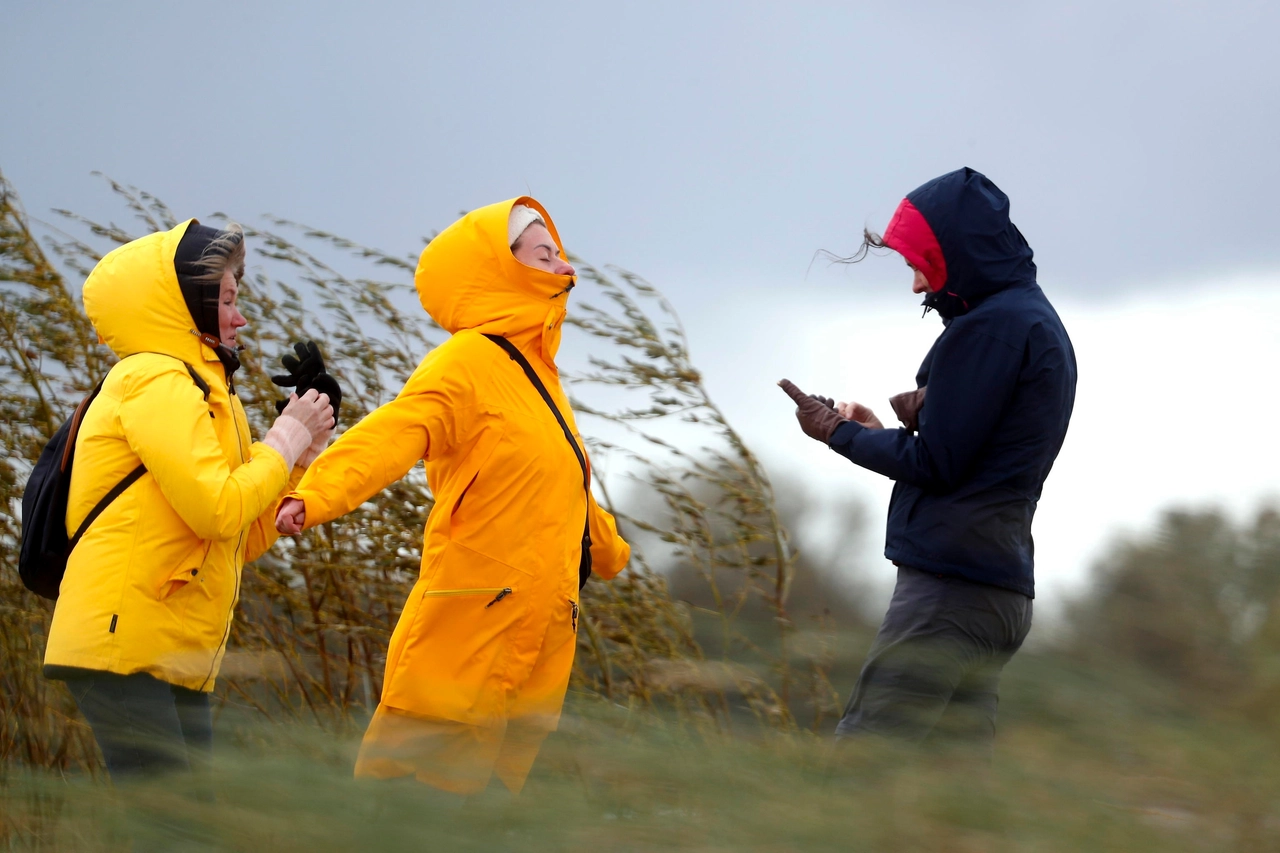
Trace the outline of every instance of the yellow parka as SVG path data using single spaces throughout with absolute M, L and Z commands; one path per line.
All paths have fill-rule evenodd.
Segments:
M 624 568 L 631 554 L 612 517 L 587 496 L 578 460 L 554 416 L 518 364 L 483 334 L 501 335 L 514 343 L 532 364 L 576 436 L 576 427 L 554 363 L 572 279 L 526 266 L 515 259 L 507 243 L 508 216 L 514 203 L 539 210 L 558 245 L 562 246 L 550 218 L 536 201 L 521 197 L 475 210 L 435 237 L 421 255 L 415 281 L 424 308 L 453 337 L 426 356 L 397 397 L 351 428 L 314 462 L 293 496 L 305 501 L 307 527 L 326 522 L 357 507 L 422 460 L 436 502 L 425 526 L 421 572 L 390 640 L 381 702 L 366 734 L 356 769 L 357 776 L 411 776 L 444 789 L 466 794 L 483 788 L 494 771 L 509 788 L 519 791 L 545 735 L 556 728 L 575 654 L 582 531 L 589 507 L 594 575 L 608 580 Z
M 119 358 L 85 415 L 77 439 L 66 523 L 72 533 L 98 500 L 141 462 L 148 472 L 116 498 L 93 523 L 69 558 L 44 654 L 51 675 L 65 666 L 125 674 L 147 672 L 168 683 L 210 692 L 225 650 L 245 560 L 255 559 L 275 541 L 274 514 L 281 496 L 292 480 L 284 458 L 274 448 L 252 441 L 245 413 L 215 352 L 198 339 L 174 269 L 174 255 L 190 221 L 115 248 L 96 265 L 82 289 L 86 312 L 100 335 Z M 209 387 L 207 400 L 187 369 L 189 364 Z

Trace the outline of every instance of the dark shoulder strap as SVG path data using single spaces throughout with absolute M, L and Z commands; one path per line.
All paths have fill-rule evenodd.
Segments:
M 193 366 L 189 363 L 183 362 L 188 372 L 198 389 L 202 392 L 204 400 L 207 402 L 210 394 L 210 386 L 197 372 Z
M 87 410 L 99 393 L 106 379 L 102 379 L 82 401 L 73 412 L 68 429 L 67 441 L 64 447 L 59 469 L 61 473 L 65 474 L 72 459 L 79 427 Z
M 67 554 L 70 554 L 94 520 L 121 494 L 131 485 L 147 472 L 146 464 L 140 464 L 128 474 L 100 499 L 83 521 L 68 544 Z
M 588 471 L 584 455 L 562 414 L 532 366 L 521 352 L 507 339 L 497 335 L 485 334 L 484 336 L 499 346 L 515 361 L 519 364 L 530 381 L 535 387 L 556 418 L 567 440 L 572 447 L 582 470 L 584 488 L 590 488 Z
M 69 541 L 66 551 L 68 557 L 92 523 L 121 494 L 148 471 L 145 464 L 139 464 L 101 498 L 90 511 Z M 62 462 L 61 469 L 65 476 L 69 462 L 73 461 L 74 451 L 80 425 L 89 406 L 97 396 L 105 381 L 105 377 L 78 407 L 73 415 L 72 424 Z M 197 375 L 192 366 L 184 362 L 192 378 L 208 400 L 209 386 Z
M 585 585 L 592 574 L 592 565 L 590 527 L 590 482 L 585 456 L 558 407 L 531 365 L 522 353 L 507 339 L 497 335 L 485 334 L 484 336 L 502 348 L 512 360 L 518 363 L 555 417 L 561 428 L 566 439 L 572 448 L 582 470 L 584 489 L 587 493 L 587 510 L 581 542 L 581 553 L 579 569 L 579 590 Z M 573 607 L 574 624 L 575 632 L 578 610 L 578 603 L 574 602 Z

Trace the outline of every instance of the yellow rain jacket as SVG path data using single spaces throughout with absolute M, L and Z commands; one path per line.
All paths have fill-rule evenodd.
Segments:
M 584 490 L 582 471 L 561 427 L 520 366 L 483 334 L 502 335 L 518 347 L 534 367 L 576 436 L 576 427 L 554 363 L 572 279 L 525 266 L 515 259 L 507 244 L 508 214 L 515 203 L 538 209 L 559 246 L 563 246 L 548 215 L 534 199 L 520 198 L 484 207 L 465 216 L 436 237 L 422 253 L 415 279 L 423 307 L 453 337 L 427 355 L 396 398 L 350 429 L 315 461 L 292 496 L 305 501 L 308 528 L 348 513 L 423 460 L 436 503 L 426 523 L 421 571 L 390 640 L 381 701 L 364 739 L 355 775 L 384 778 L 409 775 L 446 790 L 469 794 L 485 787 L 494 771 L 513 792 L 521 788 L 543 739 L 557 725 L 575 654 L 583 522 L 589 512 L 593 574 L 608 580 L 622 570 L 631 555 L 612 518 Z
M 211 692 L 225 648 L 245 561 L 255 559 L 275 541 L 274 512 L 292 477 L 280 452 L 252 441 L 245 413 L 215 352 L 195 337 L 193 320 L 181 294 L 174 266 L 175 251 L 192 219 L 167 232 L 157 232 L 113 250 L 96 265 L 82 289 L 86 312 L 102 338 L 120 358 L 85 415 L 77 439 L 66 523 L 70 535 L 103 495 L 141 462 L 148 471 L 114 500 L 92 524 L 69 558 L 44 653 L 49 674 L 71 667 L 127 674 L 146 672 L 168 683 Z M 207 400 L 186 367 L 190 365 L 209 387 Z

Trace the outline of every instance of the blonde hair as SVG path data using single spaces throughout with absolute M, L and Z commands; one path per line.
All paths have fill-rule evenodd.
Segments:
M 227 270 L 231 269 L 238 283 L 243 277 L 245 269 L 246 249 L 243 229 L 238 223 L 232 222 L 221 228 L 221 234 L 206 246 L 196 264 L 201 271 L 191 280 L 201 284 L 219 284 Z

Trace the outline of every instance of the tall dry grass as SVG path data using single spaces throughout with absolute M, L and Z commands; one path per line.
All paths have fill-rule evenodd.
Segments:
M 996 764 L 980 772 L 940 751 L 869 746 L 855 766 L 834 774 L 825 743 L 795 733 L 828 728 L 840 705 L 830 673 L 847 686 L 860 663 L 868 635 L 846 612 L 836 625 L 811 613 L 830 591 L 786 530 L 799 502 L 780 493 L 707 391 L 676 314 L 655 289 L 627 272 L 584 265 L 564 351 L 590 353 L 569 387 L 599 473 L 598 494 L 639 549 L 619 580 L 588 585 L 566 730 L 550 739 L 523 797 L 511 804 L 483 796 L 460 811 L 437 810 L 417 786 L 360 786 L 349 775 L 360 727 L 379 693 L 386 639 L 418 566 L 420 530 L 432 504 L 420 468 L 345 518 L 281 544 L 245 573 L 243 601 L 217 694 L 225 738 L 215 761 L 218 803 L 202 805 L 178 783 L 149 792 L 140 824 L 127 828 L 107 786 L 95 784 L 98 762 L 92 738 L 60 684 L 40 678 L 40 660 L 51 607 L 20 588 L 16 571 L 19 500 L 29 466 L 50 433 L 111 363 L 79 308 L 76 286 L 104 250 L 177 219 L 158 199 L 127 186 L 109 184 L 130 216 L 127 228 L 62 213 L 41 244 L 11 187 L 0 179 L 0 493 L 7 503 L 0 529 L 0 848 L 127 850 L 129 834 L 169 828 L 173 815 L 226 849 L 422 849 L 568 849 L 1280 850 L 1280 516 L 1268 508 L 1243 525 L 1218 512 L 1176 512 L 1102 557 L 1095 584 L 1069 609 L 1063 647 L 1024 650 L 1006 670 Z M 274 415 L 270 362 L 298 338 L 317 338 L 345 389 L 342 422 L 349 425 L 390 396 L 441 334 L 418 309 L 409 286 L 414 262 L 286 221 L 269 220 L 250 230 L 253 255 L 241 302 L 251 321 L 240 391 L 259 435 Z
M 700 609 L 716 623 L 716 655 L 703 652 L 691 606 L 671 599 L 664 578 L 639 547 L 627 572 L 611 583 L 592 582 L 586 589 L 574 690 L 635 709 L 661 707 L 706 730 L 724 729 L 744 709 L 767 725 L 790 729 L 801 718 L 818 725 L 836 702 L 820 655 L 789 646 L 794 627 L 786 606 L 797 560 L 765 470 L 708 393 L 675 312 L 657 290 L 629 272 L 580 265 L 588 301 L 576 300 L 570 321 L 591 356 L 569 387 L 588 436 L 594 421 L 611 437 L 589 438 L 599 471 L 612 466 L 631 501 L 621 506 L 605 478 L 597 478 L 598 498 L 619 517 L 624 535 L 656 541 L 666 563 L 674 562 L 705 584 L 713 606 Z M 97 340 L 78 299 L 78 283 L 109 248 L 180 221 L 160 199 L 132 187 L 107 181 L 129 218 L 126 225 L 97 222 L 62 209 L 40 243 L 12 187 L 0 176 L 0 446 L 7 464 L 0 467 L 6 512 L 0 536 L 0 651 L 4 658 L 0 768 L 20 764 L 63 769 L 97 767 L 94 744 L 60 685 L 41 679 L 40 662 L 52 605 L 22 590 L 17 574 L 18 510 L 24 480 L 41 447 L 74 405 L 109 369 L 114 358 Z M 389 635 L 418 570 L 423 526 L 433 502 L 420 466 L 349 515 L 280 543 L 245 574 L 241 604 L 216 696 L 225 706 L 249 709 L 273 721 L 304 721 L 338 733 L 361 726 L 378 699 Z M 445 336 L 416 305 L 413 253 L 394 255 L 283 219 L 247 226 L 251 251 L 239 300 L 250 325 L 239 337 L 248 346 L 236 384 L 256 435 L 268 428 L 280 390 L 268 381 L 273 361 L 297 339 L 322 341 L 328 367 L 346 389 L 339 421 L 349 426 L 394 395 L 421 358 Z M 766 623 L 739 618 L 752 603 L 768 611 Z M 741 650 L 750 650 L 754 666 L 741 663 Z

